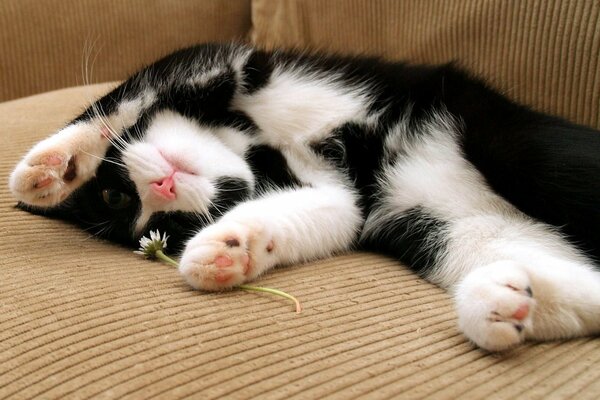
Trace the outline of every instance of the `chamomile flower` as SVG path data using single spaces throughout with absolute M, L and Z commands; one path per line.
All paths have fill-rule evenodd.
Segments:
M 161 238 L 161 233 L 158 230 L 154 231 L 150 231 L 150 238 L 145 236 L 141 238 L 139 242 L 141 248 L 133 253 L 135 253 L 143 256 L 148 259 L 156 259 L 158 258 L 172 265 L 177 267 L 178 265 L 174 260 L 164 254 L 163 250 L 167 248 L 167 240 L 169 236 L 164 233 Z
M 167 242 L 168 236 L 164 232 L 162 236 L 157 229 L 156 231 L 150 231 L 150 238 L 143 236 L 139 242 L 141 248 L 133 253 L 144 256 L 145 258 L 154 260 L 159 259 L 175 267 L 179 266 L 177 262 L 162 252 L 167 246 Z M 300 313 L 302 309 L 300 302 L 295 297 L 277 289 L 247 285 L 239 285 L 238 288 L 248 291 L 264 292 L 274 294 L 294 301 L 296 306 L 296 312 Z

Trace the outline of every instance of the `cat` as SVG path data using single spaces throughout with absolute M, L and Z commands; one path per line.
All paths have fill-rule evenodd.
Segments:
M 21 207 L 32 212 L 73 221 L 96 235 L 133 247 L 152 229 L 169 234 L 169 249 L 181 252 L 179 272 L 196 289 L 221 290 L 253 280 L 274 266 L 314 260 L 357 248 L 388 254 L 399 259 L 427 280 L 448 290 L 455 298 L 459 327 L 473 343 L 492 352 L 507 349 L 529 340 L 548 340 L 600 333 L 600 132 L 531 110 L 508 99 L 455 65 L 414 65 L 371 58 L 261 50 L 242 44 L 205 44 L 180 50 L 140 70 L 50 137 L 36 144 L 15 167 L 8 184 Z

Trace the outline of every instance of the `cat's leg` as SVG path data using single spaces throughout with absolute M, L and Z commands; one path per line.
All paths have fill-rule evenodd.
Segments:
M 545 340 L 583 336 L 600 332 L 600 272 L 594 269 L 592 262 L 581 254 L 550 228 L 517 213 L 513 214 L 495 213 L 491 209 L 489 213 L 480 213 L 448 220 L 443 253 L 439 255 L 435 266 L 426 275 L 429 280 L 449 289 L 455 296 L 460 329 L 476 344 L 488 350 L 502 350 L 518 344 L 527 339 Z
M 600 333 L 600 272 L 593 263 L 551 228 L 524 215 L 490 189 L 483 177 L 462 155 L 450 123 L 441 114 L 426 125 L 422 136 L 405 146 L 405 153 L 384 170 L 379 202 L 368 217 L 361 238 L 362 242 L 372 247 L 395 255 L 430 281 L 447 289 L 455 295 L 460 329 L 479 346 L 491 350 L 502 350 L 518 344 L 527 339 L 546 340 Z
M 156 100 L 151 89 L 135 95 L 124 90 L 128 87 L 123 85 L 96 102 L 78 118 L 56 133 L 35 145 L 18 164 L 11 175 L 9 183 L 10 189 L 18 200 L 32 206 L 45 207 L 56 205 L 95 174 L 96 169 L 111 146 L 123 148 L 125 144 L 121 136 L 124 130 L 134 125 L 142 113 Z
M 594 269 L 589 262 L 572 257 L 549 256 L 549 252 L 542 250 L 533 241 L 528 245 L 523 247 L 523 243 L 505 244 L 509 251 L 497 256 L 499 260 L 474 269 L 463 278 L 454 289 L 460 328 L 472 341 L 484 348 L 491 350 L 502 350 L 518 344 L 527 339 L 546 340 L 576 337 L 600 333 L 600 272 Z
M 354 193 L 343 187 L 307 187 L 268 194 L 261 198 L 243 203 L 232 209 L 214 224 L 203 229 L 188 242 L 180 262 L 180 271 L 186 280 L 196 289 L 216 290 L 232 287 L 254 279 L 272 267 L 324 257 L 349 248 L 356 238 L 362 219 Z
M 490 208 L 487 212 L 473 207 L 472 215 L 456 216 L 443 207 L 434 207 L 430 204 L 401 212 L 389 210 L 379 216 L 385 219 L 367 221 L 368 225 L 375 224 L 363 238 L 363 242 L 371 247 L 394 255 L 411 266 L 428 280 L 450 291 L 455 297 L 460 328 L 466 336 L 482 348 L 495 351 L 510 348 L 528 339 L 545 340 L 574 337 L 600 333 L 600 273 L 591 262 L 546 225 L 531 220 L 515 211 L 506 213 Z M 498 197 L 490 206 L 498 206 L 504 201 Z

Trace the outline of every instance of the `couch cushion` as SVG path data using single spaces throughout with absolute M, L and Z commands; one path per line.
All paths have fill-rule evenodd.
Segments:
M 206 41 L 226 41 L 245 38 L 250 28 L 250 0 L 200 1 L 178 0 L 50 0 L 38 1 L 4 0 L 0 6 L 0 43 L 2 62 L 0 73 L 0 101 L 11 99 L 45 91 L 86 83 L 123 79 L 143 65 L 182 47 Z
M 515 99 L 541 110 L 566 117 L 576 122 L 600 129 L 600 3 L 596 0 L 567 1 L 555 0 L 480 1 L 392 0 L 279 0 L 253 0 L 253 41 L 267 47 L 294 47 L 332 50 L 344 53 L 361 53 L 381 55 L 391 59 L 403 59 L 419 63 L 438 63 L 455 61 L 489 80 L 499 89 Z
M 458 332 L 450 296 L 420 279 L 395 261 L 373 254 L 347 254 L 327 260 L 277 269 L 256 283 L 296 294 L 305 307 L 301 314 L 295 314 L 291 303 L 276 296 L 244 292 L 204 293 L 191 290 L 171 267 L 141 259 L 129 250 L 96 239 L 60 221 L 45 219 L 13 208 L 15 203 L 6 189 L 8 174 L 21 155 L 35 142 L 49 134 L 79 112 L 88 101 L 107 91 L 111 85 L 99 85 L 58 91 L 0 104 L 0 181 L 4 189 L 0 192 L 0 272 L 0 395 L 15 398 L 66 399 L 98 395 L 102 398 L 179 398 L 193 394 L 199 398 L 328 398 L 346 399 L 367 394 L 370 399 L 397 397 L 468 398 L 533 398 L 562 397 L 594 398 L 600 389 L 600 339 L 584 339 L 524 346 L 502 355 L 491 355 L 472 346 Z

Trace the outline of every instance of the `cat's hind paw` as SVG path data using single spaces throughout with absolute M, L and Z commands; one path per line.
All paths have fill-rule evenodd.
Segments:
M 258 276 L 265 268 L 274 245 L 272 240 L 262 231 L 252 226 L 248 226 L 232 222 L 220 222 L 204 229 L 188 243 L 181 259 L 179 270 L 187 282 L 194 288 L 213 291 L 225 289 L 237 286 Z
M 459 327 L 469 339 L 482 348 L 492 351 L 501 351 L 515 346 L 523 342 L 527 332 L 531 332 L 533 328 L 532 317 L 535 306 L 535 301 L 528 276 L 524 269 L 511 261 L 499 261 L 471 272 L 459 285 L 456 292 L 456 301 L 459 323 Z

